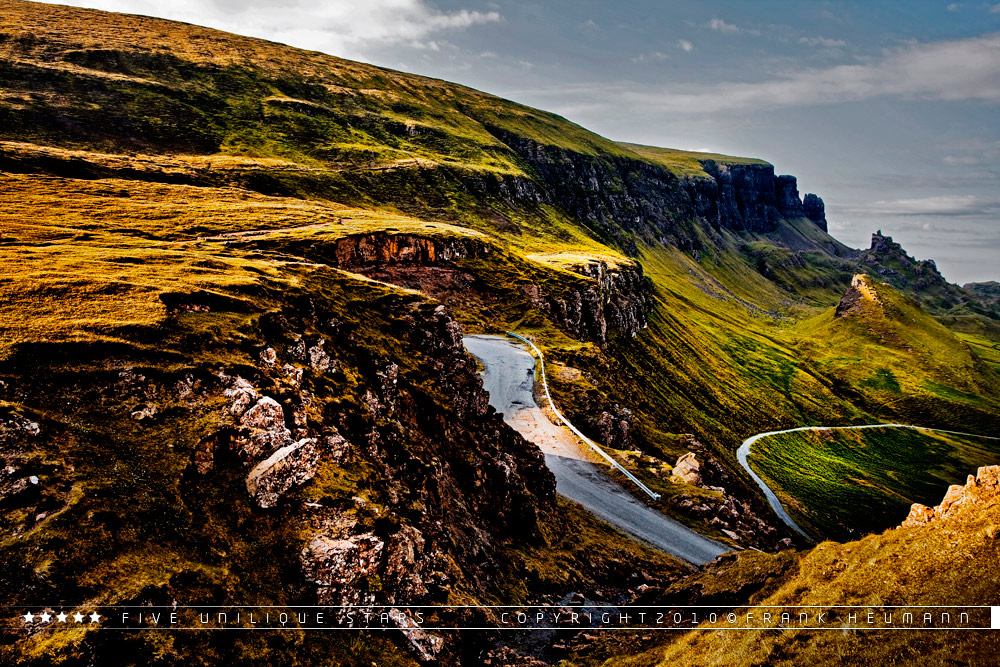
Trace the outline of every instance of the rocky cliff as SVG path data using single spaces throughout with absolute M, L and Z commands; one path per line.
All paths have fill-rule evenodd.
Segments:
M 979 467 L 976 476 L 969 475 L 965 485 L 953 485 L 949 487 L 941 503 L 933 508 L 917 503 L 912 505 L 910 513 L 902 523 L 901 527 L 921 526 L 930 523 L 945 522 L 966 513 L 971 514 L 1000 503 L 1000 465 Z M 1000 532 L 994 526 L 991 538 L 996 537 Z
M 824 231 L 828 231 L 828 227 L 825 215 L 825 206 L 821 197 L 811 193 L 807 193 L 803 199 L 802 205 L 804 215 L 816 224 Z
M 542 201 L 559 206 L 572 218 L 584 224 L 599 238 L 612 243 L 632 254 L 637 252 L 634 236 L 670 243 L 682 248 L 694 248 L 698 243 L 682 224 L 691 214 L 691 203 L 678 178 L 667 169 L 636 158 L 607 155 L 589 155 L 542 143 L 533 139 L 490 126 L 490 131 L 519 157 L 536 178 L 534 183 L 542 187 Z
M 934 313 L 950 309 L 969 300 L 970 294 L 962 288 L 947 281 L 938 270 L 933 259 L 917 260 L 906 253 L 899 243 L 894 242 L 891 236 L 883 235 L 880 230 L 872 235 L 870 248 L 861 252 L 859 263 L 867 272 L 890 284 L 894 287 L 914 296 L 924 307 Z
M 420 290 L 443 300 L 456 297 L 467 298 L 478 293 L 485 298 L 505 300 L 509 307 L 512 299 L 524 300 L 526 307 L 536 308 L 577 339 L 605 344 L 611 332 L 632 337 L 646 326 L 650 303 L 650 288 L 639 263 L 624 261 L 612 268 L 605 261 L 582 261 L 567 268 L 581 277 L 576 279 L 555 279 L 553 273 L 544 266 L 526 262 L 481 237 L 434 237 L 403 233 L 374 232 L 363 234 L 352 234 L 327 242 L 256 239 L 235 243 L 297 255 L 393 284 Z M 522 277 L 509 284 L 477 270 L 470 263 L 487 259 L 498 266 L 505 266 Z
M 234 312 L 219 302 L 171 315 L 154 334 L 156 349 L 123 341 L 115 346 L 27 345 L 0 365 L 0 531 L 16 568 L 0 575 L 0 582 L 11 605 L 84 595 L 105 604 L 196 604 L 208 600 L 263 599 L 290 604 L 415 604 L 447 601 L 450 590 L 487 597 L 501 593 L 505 572 L 504 544 L 539 541 L 539 514 L 554 506 L 554 482 L 538 449 L 508 427 L 490 406 L 473 362 L 462 347 L 461 329 L 444 308 L 407 292 L 343 276 L 329 269 L 291 269 L 285 282 L 262 283 L 250 313 Z M 121 648 L 90 632 L 75 651 L 98 657 Z M 413 650 L 423 659 L 450 650 L 440 639 L 427 639 Z M 4 632 L 3 643 L 21 646 L 46 640 L 18 630 Z M 219 326 L 198 331 L 206 320 Z
M 807 205 L 799 196 L 796 177 L 788 175 L 775 176 L 773 166 L 765 164 L 722 163 L 715 160 L 706 160 L 701 162 L 708 177 L 686 177 L 684 184 L 696 215 L 706 220 L 717 228 L 724 228 L 736 231 L 774 232 L 778 218 L 807 217 L 826 231 L 826 224 L 822 201 L 814 195 L 806 195 Z

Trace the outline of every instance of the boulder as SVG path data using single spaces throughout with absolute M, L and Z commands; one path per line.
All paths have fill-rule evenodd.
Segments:
M 254 387 L 246 380 L 238 376 L 232 377 L 220 373 L 220 378 L 229 385 L 224 391 L 224 396 L 232 400 L 230 410 L 231 414 L 238 416 L 243 415 L 261 396 Z
M 282 447 L 252 469 L 246 480 L 247 491 L 262 509 L 274 507 L 282 495 L 291 488 L 304 483 L 314 477 L 320 458 L 320 454 L 314 439 L 303 439 L 293 444 Z
M 245 460 L 253 460 L 276 451 L 281 448 L 292 444 L 291 433 L 285 425 L 284 409 L 272 398 L 264 396 L 240 417 L 241 432 L 235 442 L 237 449 Z
M 422 662 L 431 662 L 436 660 L 444 645 L 444 638 L 430 633 L 420 627 L 413 618 L 393 607 L 388 614 L 394 625 L 402 631 L 418 660 Z
M 152 419 L 159 413 L 155 404 L 143 404 L 131 412 L 132 419 L 139 421 L 147 421 Z
M 308 352 L 310 364 L 312 368 L 316 373 L 321 374 L 327 371 L 335 368 L 335 362 L 329 356 L 324 348 L 326 340 L 320 339 L 316 345 L 309 348 Z
M 330 427 L 333 432 L 325 437 L 325 448 L 330 460 L 336 463 L 345 459 L 349 453 L 351 448 L 350 442 L 348 441 L 331 425 Z
M 343 537 L 321 533 L 314 536 L 300 554 L 300 566 L 305 579 L 318 585 L 317 600 L 321 605 L 341 605 L 374 602 L 374 595 L 354 585 L 361 577 L 374 575 L 380 563 L 384 546 L 382 541 L 370 533 Z
M 696 486 L 701 484 L 700 466 L 693 452 L 690 452 L 678 458 L 673 469 L 673 475 L 684 483 L 691 484 Z

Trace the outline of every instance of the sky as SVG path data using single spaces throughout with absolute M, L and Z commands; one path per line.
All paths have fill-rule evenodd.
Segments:
M 610 139 L 763 158 L 773 163 L 777 172 L 798 176 L 800 193 L 815 192 L 825 200 L 830 232 L 848 245 L 866 248 L 875 229 L 892 236 L 918 259 L 933 258 L 946 278 L 954 282 L 1000 280 L 1000 2 L 882 1 L 806 2 L 777 1 L 561 0 L 177 0 L 62 0 L 67 4 L 178 19 L 460 83 L 559 114 Z

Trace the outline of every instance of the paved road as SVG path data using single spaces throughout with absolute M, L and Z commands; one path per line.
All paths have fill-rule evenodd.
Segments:
M 546 464 L 556 477 L 558 493 L 578 503 L 599 517 L 625 532 L 653 546 L 694 564 L 703 564 L 730 550 L 726 546 L 699 534 L 639 501 L 615 482 L 604 475 L 594 460 L 595 456 L 567 429 L 551 422 L 533 399 L 535 360 L 524 347 L 507 338 L 492 336 L 471 335 L 464 338 L 465 347 L 485 365 L 484 386 L 490 395 L 490 404 L 504 416 L 505 421 L 531 441 L 538 445 L 545 455 Z
M 797 532 L 808 539 L 812 539 L 798 526 L 785 510 L 777 496 L 759 476 L 749 466 L 747 459 L 751 446 L 758 440 L 764 437 L 786 433 L 802 431 L 839 430 L 849 430 L 883 428 L 900 428 L 947 433 L 957 435 L 979 437 L 992 440 L 998 440 L 999 438 L 968 433 L 900 424 L 872 424 L 864 425 L 831 427 L 827 426 L 813 426 L 799 427 L 756 434 L 745 440 L 737 451 L 737 458 L 739 463 L 754 480 L 763 492 L 773 510 L 784 523 Z

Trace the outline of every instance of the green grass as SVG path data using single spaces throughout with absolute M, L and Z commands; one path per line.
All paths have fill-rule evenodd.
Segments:
M 710 161 L 726 165 L 749 165 L 772 166 L 768 162 L 755 158 L 737 157 L 712 153 L 689 151 L 619 142 L 621 146 L 650 160 L 665 166 L 679 177 L 710 178 L 709 174 L 704 170 L 704 163 Z
M 980 466 L 1000 464 L 1000 442 L 979 438 L 894 428 L 881 429 L 810 431 L 782 434 L 760 439 L 754 445 L 748 458 L 750 465 L 778 494 L 795 520 L 812 536 L 840 541 L 849 540 L 899 524 L 906 516 L 912 503 L 936 505 L 948 484 L 961 483 Z

